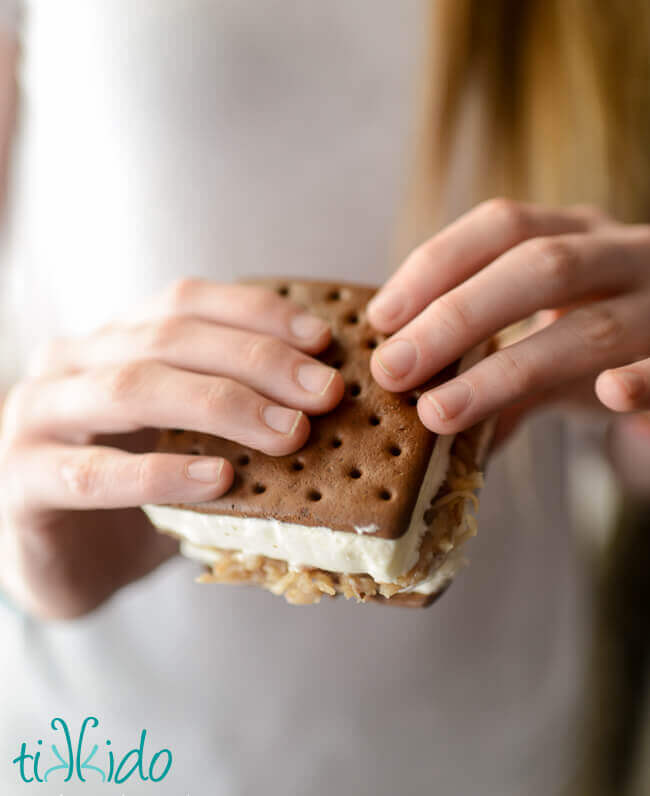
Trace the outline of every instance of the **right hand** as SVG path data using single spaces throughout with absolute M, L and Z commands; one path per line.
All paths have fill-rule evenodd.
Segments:
M 152 453 L 141 443 L 148 427 L 178 427 L 214 434 L 272 455 L 287 455 L 299 449 L 310 435 L 307 414 L 321 414 L 336 407 L 345 389 L 339 373 L 307 355 L 320 353 L 331 340 L 329 325 L 271 290 L 255 286 L 218 284 L 197 280 L 181 280 L 129 317 L 111 324 L 84 338 L 54 340 L 34 356 L 29 378 L 13 387 L 5 401 L 0 441 L 0 584 L 20 606 L 44 617 L 71 617 L 92 609 L 120 587 L 148 573 L 177 550 L 176 542 L 155 531 L 138 507 L 145 503 L 200 502 L 224 495 L 233 481 L 233 465 L 221 458 Z

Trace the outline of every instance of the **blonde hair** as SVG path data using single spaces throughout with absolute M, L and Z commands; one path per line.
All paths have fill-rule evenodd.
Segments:
M 420 106 L 423 114 L 417 150 L 416 177 L 408 206 L 412 236 L 423 236 L 441 222 L 443 198 L 465 101 L 474 89 L 481 103 L 480 159 L 467 191 L 472 203 L 492 195 L 504 195 L 551 204 L 595 203 L 626 221 L 650 219 L 650 1 L 646 0 L 490 0 L 432 0 L 431 32 L 424 93 Z
M 479 121 L 479 157 L 464 172 L 466 206 L 497 194 L 555 205 L 594 203 L 624 221 L 650 221 L 650 0 L 432 0 L 430 48 L 420 106 L 422 114 L 416 157 L 416 172 L 400 241 L 400 254 L 425 239 L 445 220 L 449 184 L 457 175 L 449 165 L 468 152 L 458 150 L 468 101 L 479 101 L 480 113 L 469 121 Z M 570 792 L 595 796 L 622 792 L 631 769 L 638 719 L 629 706 L 637 703 L 638 682 L 629 683 L 629 649 L 635 649 L 618 614 L 611 614 L 611 594 L 617 595 L 620 615 L 645 615 L 646 605 L 638 606 L 638 591 L 620 589 L 629 578 L 629 562 L 620 556 L 620 527 L 604 560 L 615 561 L 616 578 L 606 571 L 600 596 L 601 609 L 586 699 L 594 714 L 586 724 L 582 754 Z M 636 525 L 629 512 L 620 522 L 635 558 L 650 554 L 646 503 L 637 513 Z

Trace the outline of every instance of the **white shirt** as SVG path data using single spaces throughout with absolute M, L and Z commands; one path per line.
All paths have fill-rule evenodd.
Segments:
M 458 794 L 552 796 L 569 779 L 576 757 L 580 699 L 587 633 L 581 567 L 573 545 L 565 498 L 566 435 L 559 420 L 544 415 L 492 461 L 480 513 L 480 533 L 469 549 L 470 564 L 436 606 L 424 611 L 332 601 L 304 610 L 254 588 L 195 586 L 196 564 L 176 559 L 80 621 L 45 626 L 0 605 L 1 669 L 0 710 L 0 791 L 18 792 L 17 768 L 6 763 L 19 752 L 19 740 L 44 738 L 50 718 L 63 715 L 72 724 L 95 714 L 116 749 L 130 749 L 146 726 L 153 749 L 171 748 L 175 763 L 164 782 L 102 786 L 101 793 L 211 794 Z M 326 3 L 297 3 L 290 0 L 28 0 L 20 77 L 22 104 L 10 194 L 4 320 L 12 332 L 4 378 L 20 373 L 24 352 L 47 335 L 85 333 L 186 273 L 224 280 L 257 273 L 315 276 L 381 283 L 392 266 L 387 255 L 408 167 L 418 60 L 424 34 L 422 1 L 330 0 Z M 51 784 L 20 786 L 24 793 L 88 794 L 89 786 L 53 777 Z

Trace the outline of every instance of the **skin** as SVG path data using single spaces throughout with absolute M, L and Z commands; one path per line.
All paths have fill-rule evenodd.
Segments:
M 614 457 L 621 472 L 650 471 L 650 414 L 650 268 L 650 225 L 622 225 L 593 207 L 554 209 L 497 198 L 481 204 L 416 249 L 367 307 L 370 321 L 382 332 L 391 336 L 374 352 L 371 363 L 372 375 L 386 390 L 403 391 L 417 386 L 485 338 L 514 323 L 537 313 L 527 334 L 436 389 L 425 392 L 418 401 L 418 413 L 425 426 L 438 433 L 456 433 L 496 412 L 502 412 L 499 435 L 502 439 L 528 411 L 544 403 L 558 401 L 606 411 L 621 418 L 612 427 Z M 635 489 L 650 490 L 650 479 L 636 476 Z
M 299 450 L 309 434 L 309 416 L 334 409 L 344 392 L 341 377 L 310 359 L 328 344 L 330 330 L 299 320 L 300 336 L 291 323 L 303 313 L 286 299 L 256 288 L 182 280 L 129 315 L 86 337 L 54 341 L 35 354 L 28 377 L 9 392 L 0 421 L 0 588 L 26 610 L 42 618 L 71 618 L 92 610 L 120 588 L 146 575 L 178 551 L 174 541 L 156 532 L 138 507 L 141 503 L 208 500 L 226 492 L 233 478 L 232 464 L 223 460 L 151 453 L 156 437 L 150 426 L 182 427 L 219 434 L 276 456 Z M 373 376 L 389 391 L 413 388 L 487 335 L 538 310 L 533 333 L 454 380 L 469 387 L 470 401 L 456 414 L 442 391 L 423 395 L 417 407 L 423 423 L 435 431 L 453 434 L 493 411 L 502 410 L 498 434 L 503 440 L 525 414 L 544 401 L 562 400 L 600 408 L 620 417 L 611 426 L 611 452 L 620 473 L 635 490 L 650 490 L 650 390 L 650 228 L 620 225 L 594 209 L 552 210 L 495 199 L 475 209 L 416 250 L 368 308 L 376 328 L 415 347 L 416 359 L 410 373 L 396 375 L 383 343 L 372 359 Z M 4 183 L 15 110 L 16 42 L 0 30 L 0 188 Z
M 302 447 L 311 430 L 308 416 L 333 410 L 344 394 L 342 375 L 311 357 L 325 348 L 332 337 L 328 325 L 270 290 L 254 286 L 226 285 L 187 279 L 174 283 L 162 294 L 124 318 L 82 338 L 54 340 L 35 354 L 28 377 L 11 390 L 4 405 L 0 443 L 0 578 L 4 589 L 21 605 L 42 618 L 69 618 L 90 611 L 116 590 L 151 571 L 178 550 L 175 542 L 157 533 L 138 508 L 140 504 L 211 500 L 225 493 L 233 481 L 233 465 L 221 458 L 151 453 L 155 437 L 149 426 L 186 428 L 218 435 L 272 455 L 287 455 Z
M 83 338 L 55 340 L 34 355 L 29 378 L 14 387 L 6 401 L 0 442 L 1 576 L 3 587 L 25 608 L 42 617 L 72 617 L 89 611 L 122 586 L 146 574 L 176 552 L 176 543 L 156 533 L 137 506 L 143 503 L 208 500 L 226 492 L 234 478 L 231 463 L 218 459 L 150 453 L 153 443 L 148 426 L 180 427 L 217 434 L 276 456 L 298 451 L 309 435 L 309 416 L 329 411 L 339 403 L 345 389 L 339 373 L 310 358 L 328 346 L 331 330 L 288 300 L 262 288 L 183 279 L 129 315 Z M 419 417 L 429 429 L 452 434 L 499 410 L 503 439 L 526 412 L 549 400 L 563 400 L 625 416 L 625 423 L 614 424 L 612 449 L 621 457 L 621 472 L 648 473 L 650 386 L 650 291 L 650 226 L 624 226 L 589 208 L 555 210 L 497 200 L 479 206 L 417 249 L 367 308 L 373 325 L 392 336 L 374 352 L 371 371 L 383 388 L 403 391 L 417 386 L 487 336 L 537 311 L 537 319 L 530 333 L 418 400 Z M 462 382 L 470 399 L 455 410 L 448 390 Z M 386 352 L 396 342 L 401 359 Z

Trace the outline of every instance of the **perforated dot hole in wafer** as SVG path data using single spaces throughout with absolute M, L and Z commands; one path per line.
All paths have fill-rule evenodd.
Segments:
M 401 394 L 383 391 L 370 375 L 369 362 L 375 348 L 386 338 L 368 322 L 365 309 L 374 292 L 371 288 L 341 283 L 313 283 L 280 277 L 258 282 L 326 320 L 331 326 L 332 338 L 329 344 L 316 358 L 341 372 L 345 383 L 344 398 L 332 412 L 310 417 L 311 430 L 306 445 L 285 457 L 271 457 L 229 440 L 189 431 L 167 435 L 166 445 L 174 452 L 194 452 L 223 457 L 231 461 L 236 469 L 236 480 L 226 496 L 210 501 L 209 512 L 248 516 L 276 517 L 285 522 L 327 527 L 356 534 L 358 526 L 378 529 L 372 535 L 388 539 L 398 538 L 407 528 L 435 440 L 417 419 L 415 407 L 424 388 L 410 390 Z

